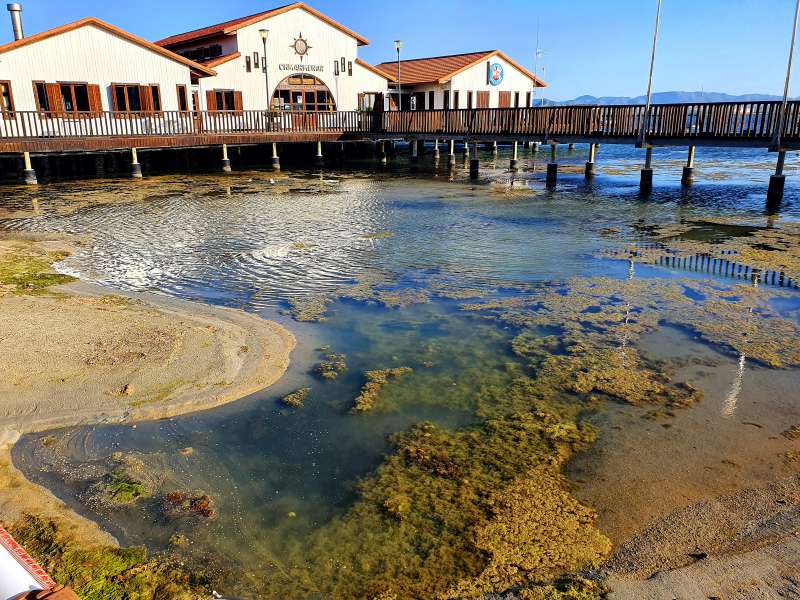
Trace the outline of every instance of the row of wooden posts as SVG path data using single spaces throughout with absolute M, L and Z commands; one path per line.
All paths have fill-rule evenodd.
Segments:
M 770 177 L 767 198 L 772 202 L 781 200 L 784 192 L 785 177 L 783 172 L 785 160 L 785 151 L 779 151 L 775 173 Z M 644 164 L 640 172 L 640 189 L 645 193 L 651 191 L 653 186 L 653 148 L 649 145 L 646 149 Z M 479 178 L 478 141 L 464 141 L 462 148 L 464 160 L 469 160 L 469 171 L 472 178 Z M 557 142 L 550 142 L 550 159 L 547 164 L 545 182 L 547 187 L 552 188 L 556 186 L 558 178 Z M 694 175 L 695 146 L 689 146 L 686 163 L 682 170 L 681 184 L 687 186 L 692 184 Z M 29 152 L 23 152 L 23 178 L 26 184 L 34 184 L 38 182 L 36 173 L 33 168 Z M 589 143 L 589 153 L 583 172 L 587 180 L 595 176 L 595 165 L 598 143 Z M 142 178 L 142 173 L 137 148 L 131 148 L 131 175 L 135 178 Z M 420 139 L 412 139 L 409 143 L 410 160 L 412 164 L 418 162 L 420 154 L 420 145 L 426 142 Z M 511 141 L 512 153 L 509 165 L 511 172 L 519 169 L 519 141 Z M 456 164 L 456 143 L 453 138 L 444 142 L 447 150 L 448 165 L 452 167 Z M 387 162 L 386 143 L 395 143 L 392 141 L 377 141 L 376 154 L 378 162 L 384 166 Z M 324 166 L 323 146 L 321 141 L 317 141 L 313 165 L 318 168 Z M 222 172 L 231 172 L 231 167 L 227 144 L 222 144 Z M 271 142 L 271 164 L 274 169 L 279 170 L 280 166 L 277 143 Z M 440 140 L 433 141 L 433 154 L 435 162 L 440 160 Z M 538 142 L 524 142 L 538 152 L 543 144 Z M 492 145 L 492 151 L 495 155 L 499 152 L 496 140 Z M 471 146 L 474 150 L 474 156 L 470 159 Z M 569 143 L 568 146 L 571 150 L 575 144 Z

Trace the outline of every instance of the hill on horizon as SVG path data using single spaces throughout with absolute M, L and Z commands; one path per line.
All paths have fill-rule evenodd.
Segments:
M 723 102 L 737 102 L 781 100 L 781 96 L 765 94 L 751 94 L 733 95 L 724 93 L 696 91 L 692 92 L 682 91 L 669 91 L 652 93 L 652 103 L 657 104 L 682 103 Z M 571 100 L 557 101 L 545 100 L 546 104 L 561 105 L 572 105 L 593 104 L 606 105 L 619 104 L 623 105 L 634 104 L 645 104 L 647 98 L 643 95 L 634 97 L 621 96 L 617 97 L 611 96 L 597 97 L 589 95 L 583 95 Z

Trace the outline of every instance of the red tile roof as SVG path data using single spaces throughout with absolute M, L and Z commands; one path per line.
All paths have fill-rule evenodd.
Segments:
M 396 76 L 392 74 L 388 73 L 369 63 L 359 58 L 356 58 L 355 62 L 359 65 L 372 72 L 380 76 L 385 78 L 390 81 L 396 81 Z
M 424 58 L 405 60 L 400 60 L 400 74 L 401 84 L 410 85 L 432 83 L 445 83 L 457 74 L 483 61 L 495 56 L 500 57 L 520 71 L 539 87 L 546 87 L 547 84 L 499 50 L 489 50 L 479 52 Z M 397 78 L 397 61 L 390 61 L 375 65 L 378 69 Z
M 177 54 L 94 17 L 87 17 L 77 21 L 35 34 L 0 46 L 0 53 L 2 53 L 86 26 L 94 26 L 166 57 L 187 66 L 194 72 L 201 76 L 212 76 L 217 74 L 212 69 Z
M 359 45 L 367 45 L 370 41 L 302 2 L 293 3 L 262 12 L 171 36 L 155 42 L 158 46 L 171 47 L 193 42 L 200 39 L 221 35 L 228 35 L 243 27 L 280 14 L 296 9 L 302 9 L 357 40 Z

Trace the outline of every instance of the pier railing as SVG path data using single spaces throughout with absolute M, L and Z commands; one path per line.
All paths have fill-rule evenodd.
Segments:
M 372 127 L 372 113 L 355 111 L 294 113 L 286 112 L 247 111 L 231 111 L 85 112 L 66 113 L 62 112 L 14 111 L 0 119 L 0 138 L 15 139 L 175 136 L 192 135 L 250 133 L 308 133 L 321 132 L 354 133 L 369 131 Z
M 646 141 L 654 144 L 687 145 L 691 144 L 769 146 L 778 126 L 781 102 L 759 102 L 662 104 L 653 105 L 647 117 L 643 105 L 545 106 L 547 107 L 373 112 L 350 111 L 301 113 L 297 112 L 237 111 L 85 112 L 78 113 L 23 111 L 5 112 L 0 120 L 0 149 L 12 142 L 42 141 L 75 140 L 100 142 L 103 138 L 113 139 L 150 138 L 158 145 L 179 145 L 203 137 L 204 143 L 212 143 L 217 139 L 248 136 L 248 140 L 287 141 L 317 137 L 321 139 L 380 139 L 405 136 L 410 137 L 481 139 L 517 139 L 560 140 L 617 143 L 634 143 L 643 128 Z M 786 147 L 800 147 L 800 101 L 788 102 L 781 139 Z

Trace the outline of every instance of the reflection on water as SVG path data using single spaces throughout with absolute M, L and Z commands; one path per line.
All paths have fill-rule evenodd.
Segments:
M 288 324 L 300 340 L 290 371 L 279 384 L 246 400 L 205 413 L 132 426 L 104 426 L 58 432 L 63 439 L 62 458 L 84 466 L 118 452 L 141 459 L 155 475 L 157 491 L 204 491 L 214 498 L 218 518 L 205 522 L 154 518 L 162 508 L 147 502 L 111 510 L 82 503 L 89 476 L 80 468 L 67 478 L 42 452 L 41 436 L 29 436 L 16 448 L 16 459 L 29 476 L 53 488 L 68 504 L 98 519 L 125 542 L 166 549 L 174 533 L 185 533 L 197 552 L 210 552 L 245 570 L 276 560 L 355 502 L 358 480 L 374 470 L 391 447 L 387 436 L 425 420 L 450 430 L 476 421 L 478 392 L 488 386 L 509 384 L 523 367 L 510 350 L 514 327 L 458 310 L 470 291 L 498 301 L 551 288 L 571 278 L 603 276 L 618 280 L 706 279 L 715 290 L 729 276 L 728 270 L 664 261 L 651 265 L 604 258 L 628 243 L 642 242 L 644 226 L 713 216 L 747 214 L 764 222 L 762 185 L 769 172 L 765 153 L 713 153 L 697 174 L 727 173 L 728 158 L 738 160 L 739 179 L 684 190 L 658 187 L 647 202 L 640 199 L 634 178 L 624 176 L 639 160 L 634 151 L 605 146 L 598 159 L 600 175 L 588 185 L 578 176 L 563 175 L 559 192 L 543 192 L 535 155 L 523 156 L 528 172 L 512 177 L 501 169 L 506 156 L 484 163 L 481 186 L 466 185 L 462 171 L 453 182 L 424 166 L 417 178 L 404 172 L 374 177 L 356 171 L 347 176 L 272 175 L 253 171 L 228 178 L 167 176 L 142 183 L 63 184 L 0 199 L 1 228 L 31 231 L 59 231 L 86 236 L 87 243 L 59 267 L 86 279 L 129 290 L 151 290 L 257 312 L 280 320 L 289 298 L 336 292 L 369 274 L 380 274 L 396 291 L 423 290 L 431 301 L 393 309 L 370 302 L 334 300 L 324 324 Z M 411 366 L 414 374 L 385 388 L 376 413 L 354 416 L 349 411 L 369 369 Z M 722 402 L 722 417 L 733 421 L 750 388 L 743 384 L 746 359 L 742 353 L 732 382 L 695 373 Z M 322 382 L 310 373 L 324 346 L 346 355 L 347 372 L 334 382 Z M 629 328 L 642 319 L 634 302 L 617 298 L 622 314 L 616 349 L 624 358 L 637 337 Z M 303 409 L 291 410 L 277 402 L 284 394 L 305 386 L 312 389 Z M 684 356 L 685 339 L 666 336 L 652 352 Z M 789 185 L 781 219 L 797 219 L 796 190 Z M 662 154 L 667 176 L 683 164 L 677 150 Z M 796 297 L 780 296 L 782 314 L 796 315 Z M 703 303 L 702 287 L 685 287 L 690 301 Z M 579 150 L 562 158 L 578 165 L 584 158 Z M 748 232 L 714 230 L 719 239 Z M 673 440 L 676 456 L 692 453 Z M 603 164 L 620 174 L 605 178 Z M 649 481 L 647 473 L 636 472 L 639 481 Z M 747 182 L 757 172 L 759 184 Z

